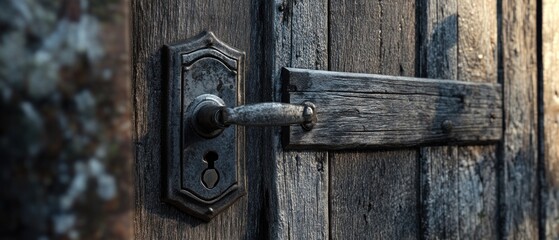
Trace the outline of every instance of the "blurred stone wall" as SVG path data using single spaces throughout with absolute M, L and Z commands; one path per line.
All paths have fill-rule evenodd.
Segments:
M 127 0 L 1 0 L 0 5 L 0 211 L 0 239 L 132 239 L 131 222 L 132 194 L 131 95 L 129 65 L 128 4 Z

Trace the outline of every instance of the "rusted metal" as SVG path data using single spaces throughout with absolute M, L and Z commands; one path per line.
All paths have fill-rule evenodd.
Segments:
M 167 100 L 164 109 L 167 124 L 164 131 L 164 159 L 166 167 L 163 176 L 163 200 L 168 203 L 196 217 L 208 221 L 214 217 L 245 194 L 245 156 L 244 152 L 245 132 L 242 126 L 205 132 L 194 123 L 193 114 L 207 104 L 225 106 L 225 102 L 234 106 L 244 104 L 244 53 L 230 47 L 218 40 L 210 31 L 184 42 L 165 47 L 168 78 L 166 92 Z
M 308 131 L 312 129 L 317 120 L 314 108 L 316 107 L 310 102 L 305 102 L 300 105 L 284 103 L 272 102 L 244 105 L 233 108 L 224 107 L 224 102 L 217 96 L 209 94 L 205 94 L 199 97 L 201 100 L 194 109 L 192 113 L 191 122 L 193 128 L 203 137 L 210 138 L 217 136 L 227 127 L 231 125 L 254 126 L 278 126 L 301 125 L 303 129 Z

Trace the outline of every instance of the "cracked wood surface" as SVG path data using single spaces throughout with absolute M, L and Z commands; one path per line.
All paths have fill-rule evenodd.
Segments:
M 499 5 L 480 5 L 474 1 L 436 1 L 422 1 L 421 9 L 423 22 L 422 53 L 421 76 L 436 78 L 457 78 L 463 80 L 470 80 L 484 76 L 485 81 L 496 82 L 495 76 L 498 72 L 503 85 L 504 125 L 503 145 L 497 148 L 493 146 L 473 147 L 430 147 L 421 149 L 421 168 L 423 220 L 423 237 L 428 238 L 472 238 L 492 236 L 500 236 L 506 238 L 536 238 L 538 233 L 537 175 L 535 98 L 536 94 L 535 63 L 535 1 L 504 1 Z M 498 58 L 496 54 L 496 46 L 501 49 L 502 57 Z M 502 71 L 497 71 L 497 61 L 501 61 Z M 500 43 L 496 42 L 496 34 L 502 35 Z M 501 24 L 502 30 L 497 33 L 497 24 Z M 496 209 L 499 205 L 499 217 Z M 501 14 L 497 19 L 493 16 Z M 494 22 L 500 19 L 500 23 Z
M 274 239 L 328 239 L 329 220 L 328 215 L 328 179 L 329 175 L 328 156 L 327 152 L 311 149 L 307 151 L 287 151 L 283 149 L 280 139 L 281 128 L 266 128 L 266 135 L 265 150 L 268 157 L 261 159 L 266 162 L 268 179 L 270 185 L 269 192 L 272 197 L 268 214 L 270 221 L 270 237 Z M 312 0 L 292 1 L 277 0 L 267 6 L 266 13 L 271 25 L 267 40 L 268 48 L 267 61 L 270 65 L 266 71 L 264 94 L 268 101 L 281 101 L 281 93 L 282 83 L 280 77 L 280 68 L 288 66 L 312 69 L 326 69 L 328 65 L 328 52 L 327 48 L 328 38 L 328 0 Z
M 543 17 L 542 37 L 543 77 L 543 92 L 541 92 L 543 99 L 543 116 L 540 115 L 540 120 L 543 124 L 542 142 L 544 151 L 543 156 L 541 173 L 543 181 L 542 183 L 543 191 L 539 194 L 542 194 L 542 222 L 545 232 L 540 235 L 548 239 L 559 239 L 559 137 L 559 79 L 556 77 L 559 76 L 559 16 L 555 13 L 559 12 L 559 2 L 551 0 L 543 0 Z
M 285 68 L 282 73 L 287 101 L 293 103 L 311 102 L 316 106 L 317 122 L 311 131 L 306 131 L 297 126 L 291 126 L 289 132 L 285 131 L 286 137 L 286 147 L 308 149 L 336 149 L 381 148 L 444 144 L 466 144 L 500 140 L 502 133 L 501 85 L 497 84 L 471 83 L 461 81 L 437 80 L 381 75 Z
M 330 180 L 329 187 L 330 239 L 415 239 L 419 234 L 419 210 L 417 206 L 418 183 L 417 172 L 417 151 L 413 149 L 402 149 L 391 151 L 343 151 L 329 152 Z M 409 76 L 414 76 L 416 63 L 415 54 L 415 5 L 413 1 L 400 0 L 392 1 L 345 0 L 330 2 L 329 21 L 329 71 L 354 72 Z
M 538 90 L 537 67 L 536 4 L 536 0 L 513 0 L 509 1 L 502 1 L 501 12 L 502 25 L 501 36 L 502 61 L 501 65 L 504 107 L 504 135 L 499 155 L 502 159 L 500 163 L 500 191 L 499 195 L 501 210 L 501 237 L 505 239 L 536 239 L 542 229 L 539 225 L 540 218 L 539 213 L 540 206 L 539 195 L 540 189 L 538 169 L 538 117 L 537 102 Z
M 498 210 L 497 145 L 465 146 L 424 147 L 420 149 L 420 195 L 422 231 L 422 237 L 427 239 L 482 238 L 495 239 L 498 235 Z M 477 1 L 450 1 L 424 0 L 419 2 L 420 34 L 420 53 L 419 76 L 437 79 L 454 79 L 465 81 L 485 82 L 493 84 L 497 83 L 497 4 L 481 4 Z

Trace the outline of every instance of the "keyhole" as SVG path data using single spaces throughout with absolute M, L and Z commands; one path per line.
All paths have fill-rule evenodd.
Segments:
M 218 154 L 214 151 L 208 151 L 204 156 L 204 160 L 207 164 L 207 169 L 205 169 L 202 175 L 202 182 L 206 188 L 211 189 L 215 187 L 219 179 L 219 175 L 217 171 L 214 166 L 214 162 L 218 160 Z

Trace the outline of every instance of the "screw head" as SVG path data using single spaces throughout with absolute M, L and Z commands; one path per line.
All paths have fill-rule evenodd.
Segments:
M 443 133 L 450 133 L 452 130 L 454 126 L 453 122 L 450 120 L 444 120 L 441 125 L 441 126 Z
M 317 120 L 316 119 L 315 109 L 315 105 L 312 103 L 307 101 L 302 104 L 303 105 L 306 107 L 303 110 L 303 116 L 306 122 L 306 123 L 301 124 L 301 127 L 306 131 L 311 131 L 314 126 Z
M 313 107 L 308 106 L 304 108 L 304 110 L 303 114 L 304 118 L 312 120 L 312 115 L 313 117 L 314 112 L 312 108 Z

